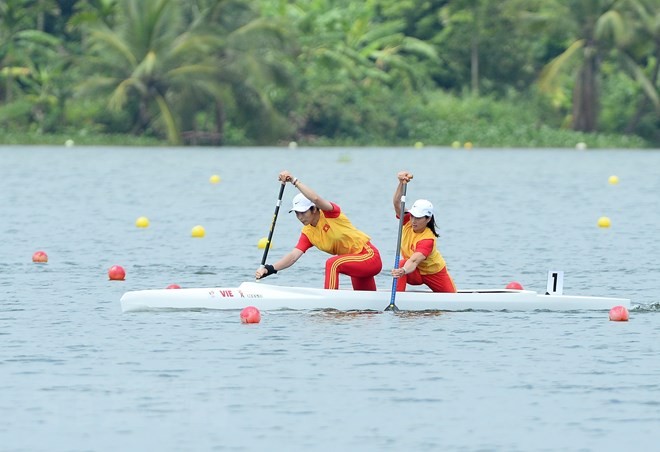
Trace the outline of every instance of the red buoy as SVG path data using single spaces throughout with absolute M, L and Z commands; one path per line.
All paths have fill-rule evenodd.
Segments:
M 108 271 L 108 275 L 110 280 L 124 280 L 125 278 L 125 271 L 121 266 L 117 265 L 113 265 Z
M 166 289 L 181 289 L 181 286 L 177 284 L 173 283 L 175 284 L 171 284 L 166 287 Z
M 32 261 L 36 263 L 47 263 L 48 261 L 48 257 L 45 251 L 37 251 L 33 254 L 32 259 Z
M 261 317 L 259 309 L 253 306 L 248 306 L 242 310 L 240 314 L 240 318 L 242 323 L 260 323 Z
M 508 284 L 507 283 L 506 289 L 524 290 L 522 285 L 519 282 L 513 281 Z
M 609 312 L 609 321 L 629 321 L 629 313 L 627 309 L 623 306 L 614 306 Z

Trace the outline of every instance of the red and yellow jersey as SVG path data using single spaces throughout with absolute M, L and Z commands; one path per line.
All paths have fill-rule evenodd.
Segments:
M 404 259 L 408 259 L 416 252 L 420 252 L 426 256 L 426 259 L 417 266 L 419 272 L 423 275 L 433 274 L 439 272 L 446 267 L 446 263 L 444 259 L 437 249 L 436 244 L 436 238 L 432 231 L 428 228 L 419 233 L 415 233 L 412 228 L 411 215 L 407 212 L 404 216 L 404 223 L 402 231 L 401 249 L 401 253 Z
M 330 211 L 324 211 L 320 210 L 320 215 L 319 220 L 316 226 L 308 225 L 304 226 L 296 248 L 304 252 L 311 247 L 315 246 L 319 249 L 327 253 L 334 255 L 342 255 L 347 254 L 360 253 L 371 238 L 353 226 L 349 219 L 342 213 L 340 208 L 336 203 L 331 203 L 334 209 Z

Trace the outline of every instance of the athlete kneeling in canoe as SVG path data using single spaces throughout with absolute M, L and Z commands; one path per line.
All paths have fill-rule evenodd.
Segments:
M 339 289 L 339 273 L 351 276 L 352 285 L 355 290 L 376 291 L 375 276 L 382 270 L 382 262 L 378 249 L 370 243 L 370 237 L 355 227 L 337 205 L 320 197 L 316 192 L 291 175 L 288 171 L 282 171 L 279 175 L 279 180 L 284 183 L 289 182 L 301 192 L 294 197 L 291 212 L 295 212 L 299 221 L 304 225 L 297 245 L 286 255 L 272 265 L 268 264 L 258 269 L 255 274 L 257 280 L 292 266 L 307 250 L 313 246 L 334 256 L 328 259 L 325 266 L 325 289 Z
M 391 271 L 392 276 L 398 278 L 396 291 L 406 291 L 406 284 L 417 285 L 425 284 L 434 292 L 456 292 L 456 287 L 447 270 L 445 260 L 436 248 L 436 239 L 438 235 L 435 229 L 435 223 L 433 206 L 430 201 L 423 199 L 418 199 L 404 215 L 400 251 L 403 258 L 400 262 L 400 267 Z M 413 174 L 403 171 L 396 174 L 399 182 L 393 198 L 394 207 L 397 218 L 402 214 L 401 210 L 400 201 L 403 191 L 403 186 L 413 179 Z

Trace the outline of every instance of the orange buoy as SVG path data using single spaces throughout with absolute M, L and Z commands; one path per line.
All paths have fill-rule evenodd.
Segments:
M 168 289 L 181 289 L 181 286 L 177 284 L 174 283 L 169 285 L 165 288 Z
M 627 309 L 623 306 L 614 306 L 609 312 L 609 321 L 629 321 L 629 313 Z
M 248 306 L 242 310 L 240 314 L 240 318 L 242 323 L 260 323 L 261 317 L 259 309 L 253 306 Z
M 110 280 L 124 280 L 125 278 L 125 271 L 121 266 L 117 265 L 113 265 L 108 271 L 108 275 Z
M 513 281 L 508 284 L 507 283 L 506 289 L 512 289 L 519 290 L 523 290 L 523 287 L 519 282 Z
M 36 263 L 46 263 L 48 262 L 48 258 L 47 254 L 43 251 L 37 251 L 33 254 L 32 259 L 32 261 Z

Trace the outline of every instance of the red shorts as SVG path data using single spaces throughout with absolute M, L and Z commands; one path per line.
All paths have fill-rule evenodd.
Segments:
M 398 278 L 397 283 L 396 291 L 406 291 L 406 284 L 415 285 L 427 285 L 434 292 L 442 292 L 455 293 L 457 290 L 455 285 L 451 277 L 448 273 L 445 266 L 440 272 L 426 275 L 421 274 L 418 269 L 408 274 Z M 399 268 L 401 268 L 405 264 L 406 260 L 401 260 Z
M 325 278 L 324 289 L 339 289 L 339 274 L 344 274 L 351 277 L 352 285 L 354 290 L 364 290 L 373 291 L 377 290 L 374 276 L 378 275 L 382 268 L 382 262 L 378 249 L 368 242 L 360 253 L 339 255 L 331 257 L 326 261 L 325 272 Z

